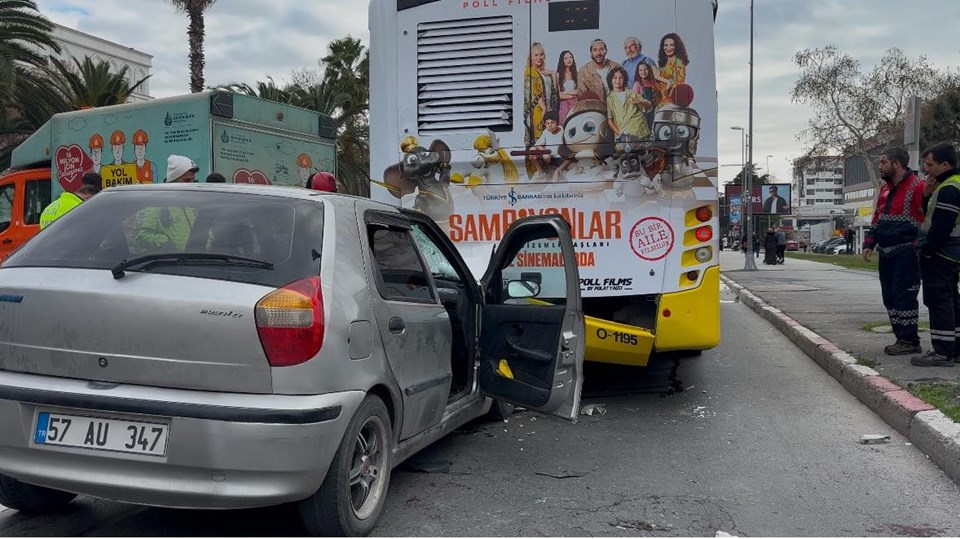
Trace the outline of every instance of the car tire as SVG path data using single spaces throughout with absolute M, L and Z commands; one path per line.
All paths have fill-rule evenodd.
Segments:
M 380 397 L 368 395 L 352 418 L 323 482 L 317 492 L 298 503 L 298 509 L 307 531 L 314 536 L 365 536 L 373 529 L 383 509 L 390 479 L 392 463 L 392 429 L 387 409 Z
M 76 494 L 24 483 L 18 480 L 4 476 L 0 476 L 0 505 L 28 514 L 40 515 L 54 512 L 66 506 L 77 496 Z
M 506 420 L 514 413 L 515 407 L 513 404 L 494 399 L 493 402 L 487 414 L 488 418 L 493 421 L 502 421 Z

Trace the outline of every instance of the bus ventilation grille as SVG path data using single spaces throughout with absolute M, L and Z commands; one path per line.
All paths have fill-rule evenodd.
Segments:
M 513 16 L 499 16 L 423 23 L 418 26 L 417 46 L 418 108 L 418 128 L 420 133 L 489 129 L 493 131 L 509 131 L 513 129 L 514 62 L 513 47 Z

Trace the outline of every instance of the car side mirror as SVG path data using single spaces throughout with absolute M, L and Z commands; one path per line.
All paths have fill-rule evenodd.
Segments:
M 518 299 L 535 297 L 540 294 L 541 289 L 540 284 L 534 281 L 520 280 L 516 280 L 512 281 L 509 281 L 507 287 L 507 294 L 510 299 Z
M 441 303 L 455 303 L 459 302 L 460 298 L 460 293 L 458 290 L 451 288 L 438 288 L 438 292 Z
M 537 284 L 542 284 L 542 273 L 538 272 L 521 272 L 521 281 L 533 282 Z

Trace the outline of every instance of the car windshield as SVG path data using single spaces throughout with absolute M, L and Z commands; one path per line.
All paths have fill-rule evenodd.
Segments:
M 54 267 L 110 270 L 127 261 L 153 255 L 174 260 L 184 253 L 221 260 L 227 257 L 257 260 L 260 264 L 210 263 L 132 265 L 127 271 L 141 271 L 227 280 L 278 287 L 318 273 L 322 237 L 322 204 L 314 201 L 246 193 L 227 193 L 220 191 L 168 190 L 106 190 L 56 221 L 10 258 L 3 267 Z

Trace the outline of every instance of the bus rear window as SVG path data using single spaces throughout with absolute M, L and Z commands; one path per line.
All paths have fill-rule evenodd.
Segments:
M 549 4 L 549 31 L 553 32 L 577 30 L 595 30 L 600 28 L 600 0 L 576 0 L 574 1 L 554 2 Z

